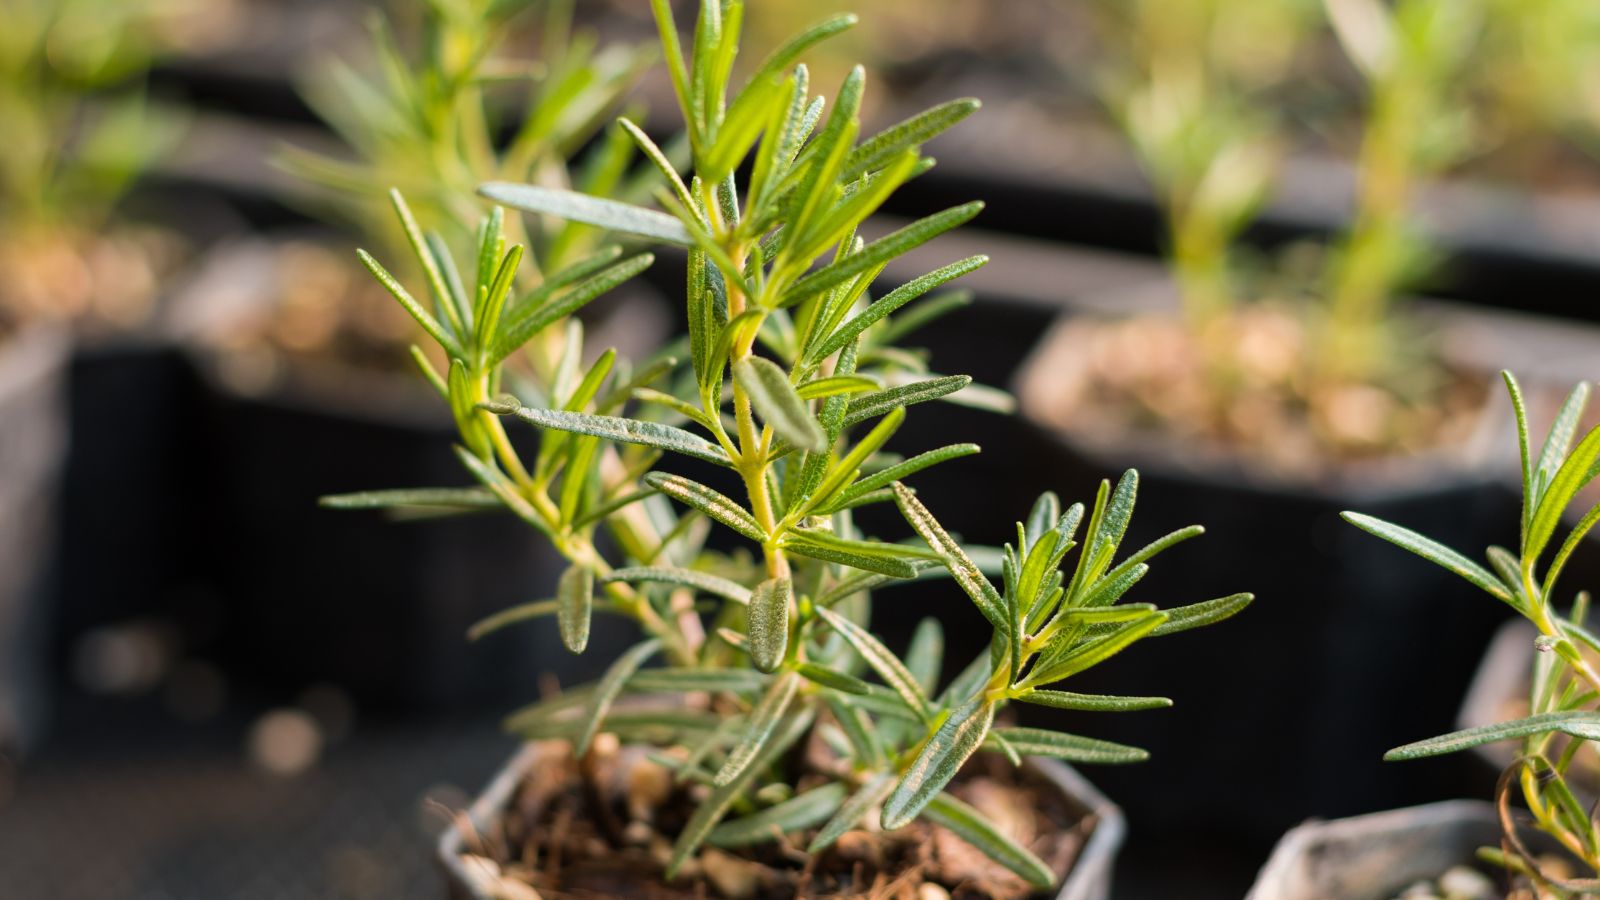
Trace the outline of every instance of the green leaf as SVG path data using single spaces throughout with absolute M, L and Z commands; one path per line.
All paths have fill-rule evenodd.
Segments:
M 765 676 L 744 668 L 655 668 L 638 670 L 627 682 L 628 690 L 645 693 L 725 692 L 738 694 L 764 691 L 771 680 Z
M 979 453 L 981 449 L 976 443 L 950 445 L 923 453 L 858 480 L 845 490 L 830 507 L 841 507 L 865 495 L 890 485 L 926 468 L 950 460 Z M 831 510 L 826 508 L 818 511 L 826 513 Z
M 926 694 L 932 695 L 937 687 L 944 654 L 944 636 L 942 627 L 937 619 L 928 617 L 920 620 L 914 632 L 906 654 L 906 665 Z
M 1203 602 L 1164 610 L 1167 620 L 1152 631 L 1152 636 L 1169 635 L 1205 626 L 1226 620 L 1246 608 L 1254 600 L 1254 595 L 1247 593 L 1239 593 Z
M 1460 554 L 1411 530 L 1366 515 L 1346 511 L 1341 516 L 1349 523 L 1426 559 L 1462 577 L 1502 601 L 1515 606 L 1512 596 L 1500 582 L 1490 573 Z
M 895 482 L 896 502 L 903 516 L 935 552 L 956 581 L 973 601 L 984 616 L 996 628 L 1008 633 L 1012 629 L 1006 611 L 1006 603 L 999 593 L 960 546 L 956 543 L 921 502 L 902 484 Z
M 848 427 L 870 418 L 882 415 L 893 409 L 933 400 L 966 388 L 972 381 L 971 376 L 959 375 L 940 377 L 911 383 L 857 396 L 852 399 L 843 424 Z
M 784 292 L 777 305 L 787 307 L 827 290 L 909 251 L 931 239 L 970 220 L 983 208 L 982 202 L 974 202 L 946 210 L 924 218 L 866 245 L 858 252 L 838 260 L 798 280 Z
M 921 145 L 964 119 L 981 107 L 981 102 L 974 98 L 963 98 L 945 102 L 886 129 L 861 143 L 847 159 L 842 177 L 848 180 L 881 167 L 903 151 Z
M 896 656 L 875 637 L 860 626 L 830 609 L 818 607 L 817 614 L 833 627 L 918 717 L 927 718 L 930 714 L 927 699 L 915 677 Z
M 731 464 L 721 448 L 689 432 L 667 425 L 612 416 L 602 416 L 568 411 L 487 405 L 485 409 L 498 414 L 511 413 L 524 420 L 540 427 L 581 434 L 588 434 L 614 441 L 649 446 L 726 466 Z
M 849 791 L 842 782 L 829 782 L 752 815 L 723 823 L 711 831 L 706 840 L 710 845 L 726 848 L 750 846 L 775 840 L 783 834 L 806 830 L 829 820 L 841 806 Z
M 1016 844 L 995 825 L 975 809 L 946 793 L 941 793 L 930 800 L 922 815 L 928 821 L 948 830 L 992 859 L 1020 876 L 1034 886 L 1047 890 L 1054 885 L 1056 877 L 1047 864 L 1026 849 Z
M 571 315 L 593 300 L 648 269 L 655 262 L 652 254 L 644 253 L 626 259 L 578 283 L 548 303 L 542 305 L 522 304 L 506 316 L 488 358 L 489 365 L 497 364 L 527 343 L 530 339 L 557 321 Z
M 883 806 L 882 823 L 886 830 L 896 830 L 914 820 L 955 776 L 963 764 L 983 743 L 993 722 L 995 705 L 981 698 L 976 698 L 953 712 L 926 742 L 921 751 L 905 772 Z
M 748 651 L 755 667 L 762 672 L 772 673 L 783 663 L 788 646 L 789 630 L 789 610 L 793 595 L 792 582 L 787 576 L 765 580 L 751 592 L 748 614 Z
M 708 573 L 689 569 L 657 567 L 631 567 L 614 570 L 604 578 L 606 582 L 635 582 L 675 584 L 724 598 L 740 604 L 748 604 L 751 596 L 749 589 L 731 580 Z
M 558 615 L 560 608 L 560 601 L 555 599 L 547 599 L 516 605 L 486 617 L 471 625 L 467 632 L 468 639 L 475 641 L 486 635 L 513 624 L 549 615 Z M 621 614 L 625 614 L 622 610 L 607 602 L 597 601 L 594 605 L 594 610 Z
M 344 510 L 407 508 L 466 510 L 502 508 L 503 504 L 493 492 L 484 488 L 469 487 L 465 488 L 425 488 L 370 491 L 326 496 L 319 498 L 318 505 L 325 508 Z
M 514 279 L 524 253 L 522 245 L 514 245 L 506 254 L 489 288 L 482 296 L 482 303 L 474 312 L 477 319 L 474 341 L 478 348 L 488 348 L 494 345 L 507 299 L 512 289 Z
M 900 286 L 875 302 L 811 348 L 805 355 L 806 365 L 815 365 L 837 351 L 882 319 L 936 287 L 976 270 L 989 262 L 989 257 L 980 255 L 970 257 L 931 272 Z
M 1596 474 L 1596 462 L 1600 457 L 1600 426 L 1596 426 L 1583 439 L 1565 460 L 1552 478 L 1549 486 L 1537 504 L 1530 523 L 1522 556 L 1524 567 L 1531 567 L 1534 561 L 1541 555 L 1571 500 Z
M 868 459 L 888 441 L 903 423 L 905 416 L 904 409 L 895 409 L 881 421 L 828 471 L 805 504 L 805 511 L 810 512 L 813 505 L 829 501 L 855 476 Z
M 1513 374 L 1504 369 L 1501 374 L 1512 403 L 1517 432 L 1521 466 L 1523 503 L 1522 510 L 1522 545 L 1526 547 L 1528 533 L 1535 507 L 1539 498 L 1535 493 L 1533 470 L 1533 459 L 1531 454 L 1525 402 L 1519 385 Z
M 458 459 L 479 481 L 495 493 L 502 503 L 516 515 L 550 538 L 554 536 L 550 526 L 521 494 L 505 475 L 466 448 L 458 445 L 454 448 Z
M 715 787 L 729 787 L 755 761 L 762 749 L 774 735 L 781 720 L 793 701 L 802 680 L 798 674 L 791 671 L 778 675 L 749 715 L 745 730 L 713 780 Z
M 1383 758 L 1387 761 L 1409 760 L 1446 754 L 1498 741 L 1554 733 L 1561 733 L 1585 741 L 1600 741 L 1600 712 L 1586 711 L 1567 711 L 1544 713 L 1513 721 L 1476 727 L 1405 745 L 1389 751 Z
M 645 477 L 646 483 L 660 492 L 696 509 L 753 541 L 763 544 L 767 539 L 767 534 L 750 512 L 728 497 L 704 485 L 681 476 L 658 472 L 650 472 Z
M 845 672 L 808 662 L 797 666 L 796 671 L 804 678 L 824 687 L 854 695 L 867 695 L 870 691 L 870 684 Z
M 586 566 L 573 564 L 564 571 L 559 580 L 557 593 L 559 628 L 563 643 L 569 651 L 576 654 L 584 652 L 589 637 L 593 600 L 594 579 L 592 570 Z
M 552 215 L 568 220 L 596 226 L 614 232 L 639 236 L 666 243 L 687 247 L 693 246 L 693 239 L 683 223 L 671 215 L 618 201 L 589 196 L 578 192 L 530 185 L 501 182 L 491 182 L 479 186 L 478 193 L 491 201 L 524 211 Z
M 896 782 L 889 773 L 881 773 L 873 776 L 850 797 L 827 822 L 813 839 L 805 852 L 815 855 L 836 843 L 840 837 L 855 827 L 874 809 L 879 807 Z
M 821 427 L 782 369 L 768 359 L 755 356 L 747 356 L 737 361 L 732 368 L 735 381 L 748 395 L 755 409 L 776 434 L 795 446 L 816 452 L 826 450 L 828 440 Z
M 366 251 L 358 249 L 357 254 L 361 262 L 369 271 L 431 337 L 453 357 L 460 357 L 463 351 L 455 338 L 420 304 L 407 292 L 403 286 Z
M 809 48 L 855 25 L 859 19 L 853 14 L 843 14 L 833 16 L 809 28 L 788 40 L 769 55 L 751 76 L 751 83 L 776 76 L 787 69 Z
M 694 209 L 694 202 L 676 169 L 661 149 L 635 124 L 626 117 L 619 117 L 618 123 L 631 138 L 639 149 L 663 176 L 685 209 Z
M 1021 702 L 1061 709 L 1092 711 L 1134 711 L 1172 707 L 1172 702 L 1169 698 L 1159 697 L 1127 696 L 1076 693 L 1063 691 L 1033 689 L 1017 694 L 1012 698 Z
M 574 754 L 580 758 L 584 756 L 616 698 L 621 692 L 624 686 L 646 660 L 660 649 L 660 640 L 652 638 L 634 646 L 620 655 L 608 668 L 598 683 L 578 737 L 574 742 Z
M 877 380 L 868 376 L 856 375 L 836 375 L 811 380 L 797 387 L 796 392 L 802 400 L 814 400 L 844 394 L 857 393 L 880 389 L 883 385 Z
M 785 535 L 779 544 L 785 549 L 799 555 L 900 578 L 911 578 L 917 576 L 919 569 L 911 560 L 913 553 L 910 549 L 898 545 L 842 539 L 827 533 L 813 530 L 792 530 Z
M 679 833 L 666 874 L 669 879 L 676 877 L 682 866 L 703 842 L 710 831 L 723 817 L 757 774 L 768 767 L 808 732 L 812 719 L 811 709 L 804 707 L 782 720 L 751 762 L 728 783 L 714 787 L 709 797 L 701 803 Z
M 1146 636 L 1168 619 L 1164 612 L 1154 612 L 1117 628 L 1109 634 L 1077 645 L 1066 653 L 1042 663 L 1034 668 L 1025 681 L 1023 686 L 1032 687 L 1057 681 L 1095 666 Z
M 1540 456 L 1534 468 L 1534 491 L 1535 499 L 1542 493 L 1558 470 L 1570 447 L 1589 394 L 1589 384 L 1585 381 L 1575 386 L 1561 407 L 1543 446 Z
M 1099 764 L 1119 764 L 1143 762 L 1149 758 L 1148 752 L 1138 748 L 1101 740 L 1036 728 L 1008 727 L 995 730 L 1024 755 L 1053 757 L 1072 762 Z

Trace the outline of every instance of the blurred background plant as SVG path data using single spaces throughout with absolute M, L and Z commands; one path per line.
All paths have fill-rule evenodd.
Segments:
M 182 133 L 183 114 L 150 99 L 143 83 L 152 63 L 205 31 L 206 4 L 192 0 L 129 0 L 110 4 L 86 0 L 4 0 L 0 14 L 0 119 L 6 123 L 5 151 L 0 154 L 0 271 L 0 314 L 14 320 L 92 318 L 117 328 L 137 325 L 149 314 L 155 294 L 180 253 L 172 236 L 115 222 L 117 205 L 133 182 L 162 154 L 172 150 Z

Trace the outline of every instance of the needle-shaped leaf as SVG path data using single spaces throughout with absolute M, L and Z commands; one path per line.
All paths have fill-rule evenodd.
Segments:
M 488 358 L 489 364 L 497 364 L 528 342 L 531 338 L 559 320 L 571 315 L 593 300 L 632 278 L 652 265 L 654 261 L 653 254 L 643 253 L 623 260 L 577 283 L 543 305 L 521 304 L 506 316 L 506 321 L 500 326 Z
M 782 720 L 751 762 L 736 776 L 725 784 L 714 787 L 710 795 L 701 803 L 681 830 L 674 846 L 666 874 L 669 879 L 675 877 L 682 866 L 704 841 L 707 835 L 726 814 L 757 773 L 766 768 L 808 732 L 812 719 L 810 709 L 802 708 Z
M 1162 610 L 1168 619 L 1151 632 L 1152 636 L 1169 635 L 1213 624 L 1230 618 L 1248 606 L 1255 597 L 1248 593 L 1238 593 L 1208 601 Z
M 945 102 L 892 126 L 864 141 L 853 151 L 846 162 L 842 177 L 847 180 L 877 169 L 905 150 L 918 146 L 936 136 L 964 119 L 980 108 L 981 103 L 975 98 L 963 98 Z
M 583 725 L 574 743 L 574 754 L 579 757 L 584 756 L 616 699 L 628 681 L 645 661 L 659 650 L 661 645 L 659 639 L 652 638 L 634 646 L 620 655 L 607 669 L 596 686 L 593 697 L 584 717 Z
M 751 693 L 765 690 L 770 682 L 768 677 L 744 668 L 725 669 L 707 668 L 652 668 L 639 670 L 628 679 L 627 688 L 631 691 L 646 693 L 723 692 L 738 693 Z
M 896 545 L 838 538 L 825 532 L 810 530 L 795 530 L 786 534 L 780 543 L 784 549 L 803 556 L 900 578 L 914 578 L 919 571 L 914 562 L 915 554 L 912 549 Z
M 1171 707 L 1173 702 L 1168 698 L 1158 697 L 1124 696 L 1078 693 L 1062 691 L 1033 689 L 1018 694 L 1013 698 L 1021 702 L 1063 709 L 1090 711 L 1135 711 Z
M 778 306 L 787 307 L 821 293 L 862 273 L 897 257 L 943 233 L 961 225 L 978 214 L 983 208 L 982 202 L 973 202 L 928 216 L 866 245 L 859 252 L 849 255 L 805 276 L 791 286 L 779 300 Z
M 1559 410 L 1534 468 L 1534 498 L 1538 498 L 1549 484 L 1569 451 L 1579 420 L 1586 405 L 1590 390 L 1588 382 L 1584 381 L 1574 387 Z
M 767 534 L 750 512 L 728 497 L 704 485 L 687 478 L 662 472 L 650 472 L 645 477 L 646 483 L 658 491 L 687 505 L 700 510 L 710 517 L 753 541 L 764 543 L 767 539 Z
M 975 444 L 967 443 L 950 445 L 923 453 L 858 480 L 841 493 L 836 502 L 829 506 L 841 506 L 850 503 L 858 498 L 888 486 L 926 468 L 950 460 L 979 453 L 981 448 Z M 825 508 L 821 512 L 830 511 Z
M 709 833 L 706 842 L 712 846 L 728 848 L 750 846 L 773 841 L 782 835 L 805 830 L 827 821 L 838 811 L 848 795 L 848 787 L 840 782 L 830 782 L 799 794 L 788 800 L 748 816 L 722 823 Z
M 1049 888 L 1054 885 L 1056 877 L 1049 866 L 1032 853 L 1010 839 L 992 822 L 972 807 L 946 793 L 941 793 L 931 799 L 923 813 L 923 818 L 936 825 L 947 829 L 989 857 L 1025 879 L 1028 883 L 1040 888 Z
M 687 569 L 662 567 L 631 567 L 614 570 L 605 577 L 606 582 L 652 583 L 664 583 L 688 587 L 746 605 L 750 599 L 750 590 L 736 582 L 710 573 Z
M 1108 634 L 1074 646 L 1065 653 L 1040 662 L 1026 678 L 1023 686 L 1032 687 L 1057 681 L 1095 666 L 1148 635 L 1168 618 L 1164 612 L 1151 612 L 1136 620 L 1118 626 Z
M 382 285 L 430 336 L 453 357 L 459 357 L 462 353 L 461 348 L 454 336 L 448 331 L 420 304 L 405 289 L 399 282 L 366 251 L 357 249 L 357 255 L 361 262 Z
M 1447 754 L 1493 742 L 1536 735 L 1558 733 L 1587 741 L 1600 741 L 1600 712 L 1586 711 L 1565 711 L 1540 714 L 1512 721 L 1467 729 L 1409 744 L 1390 750 L 1383 758 L 1388 761 L 1407 760 Z
M 983 743 L 993 722 L 995 705 L 980 697 L 951 712 L 948 717 L 926 742 L 918 755 L 906 770 L 884 804 L 882 815 L 882 826 L 888 830 L 898 829 L 914 820 L 955 776 L 963 764 Z
M 523 211 L 551 215 L 568 220 L 596 226 L 612 232 L 639 236 L 666 243 L 687 247 L 693 245 L 693 239 L 683 223 L 672 215 L 622 202 L 591 196 L 573 191 L 507 182 L 490 182 L 479 187 L 478 192 L 487 199 Z
M 905 657 L 906 665 L 926 694 L 932 695 L 936 689 L 944 656 L 945 641 L 942 627 L 937 619 L 928 617 L 920 620 L 914 632 Z
M 1343 512 L 1342 517 L 1349 523 L 1428 560 L 1459 575 L 1501 601 L 1515 605 L 1511 593 L 1492 574 L 1455 551 L 1415 532 L 1373 517 L 1353 512 Z
M 802 400 L 811 400 L 846 394 L 857 393 L 881 389 L 882 385 L 877 379 L 861 375 L 836 375 L 811 380 L 797 387 L 796 392 Z
M 559 628 L 564 646 L 572 653 L 582 653 L 589 639 L 593 600 L 594 579 L 592 570 L 586 566 L 572 563 L 559 578 L 557 593 Z
M 860 626 L 830 609 L 818 608 L 817 613 L 847 641 L 850 645 L 902 700 L 913 712 L 925 718 L 930 714 L 927 700 L 917 679 L 896 656 L 875 637 Z
M 610 416 L 604 416 L 565 411 L 503 405 L 490 405 L 485 408 L 498 414 L 509 413 L 540 427 L 581 434 L 588 434 L 614 441 L 653 447 L 726 466 L 730 464 L 727 456 L 718 446 L 682 429 L 657 423 Z
M 369 491 L 320 497 L 317 504 L 325 508 L 345 510 L 406 508 L 458 510 L 501 509 L 503 505 L 493 492 L 483 488 L 468 487 L 464 488 L 424 488 Z
M 1148 752 L 1138 748 L 1097 739 L 1037 728 L 1008 727 L 995 730 L 1014 746 L 1019 753 L 1029 756 L 1048 756 L 1072 762 L 1099 764 L 1122 764 L 1142 762 L 1149 758 Z
M 919 277 L 902 285 L 876 301 L 809 349 L 805 357 L 806 365 L 814 365 L 836 352 L 879 321 L 932 289 L 980 268 L 988 262 L 989 258 L 981 255 L 966 258 Z
M 968 387 L 972 381 L 971 376 L 957 375 L 928 379 L 852 397 L 843 425 L 847 427 L 868 419 L 885 414 L 894 408 L 908 406 L 937 399 Z
M 737 361 L 732 368 L 735 381 L 748 395 L 755 409 L 776 434 L 795 446 L 815 452 L 826 450 L 827 438 L 816 418 L 790 382 L 787 374 L 772 361 L 756 356 L 747 356 Z
M 515 605 L 486 617 L 471 625 L 467 632 L 468 639 L 475 641 L 486 635 L 500 630 L 513 624 L 559 613 L 561 602 L 556 599 L 548 599 Z M 593 610 L 620 614 L 624 612 L 611 604 L 597 599 L 593 606 Z
M 747 648 L 754 666 L 760 671 L 769 673 L 775 671 L 784 661 L 789 635 L 789 611 L 793 596 L 792 582 L 787 576 L 765 580 L 752 591 L 748 611 Z
M 1600 426 L 1596 426 L 1583 438 L 1562 463 L 1536 506 L 1530 523 L 1522 556 L 1524 566 L 1529 567 L 1541 555 L 1573 498 L 1595 475 L 1600 454 Z
M 807 848 L 808 853 L 817 854 L 836 843 L 840 837 L 855 827 L 874 809 L 879 807 L 895 784 L 895 779 L 888 773 L 880 773 L 871 778 L 843 803 L 817 834 Z
M 859 19 L 853 14 L 842 14 L 833 16 L 814 25 L 790 39 L 773 51 L 758 67 L 751 77 L 751 82 L 772 77 L 788 69 L 809 48 L 855 25 Z
M 956 581 L 995 628 L 1010 632 L 1011 624 L 1007 617 L 1005 601 L 968 555 L 944 529 L 927 509 L 904 485 L 896 482 L 894 486 L 897 504 L 903 516 L 935 552 Z
M 779 723 L 789 708 L 803 679 L 793 671 L 783 673 L 773 680 L 757 705 L 749 714 L 744 731 L 713 780 L 715 787 L 729 787 L 756 759 L 765 745 L 773 738 Z
M 871 687 L 868 683 L 845 672 L 814 663 L 802 663 L 796 667 L 796 671 L 807 680 L 819 685 L 848 694 L 863 695 L 870 693 Z

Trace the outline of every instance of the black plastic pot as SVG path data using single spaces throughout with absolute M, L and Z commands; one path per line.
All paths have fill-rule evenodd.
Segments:
M 42 727 L 50 684 L 47 660 L 43 654 L 50 605 L 45 564 L 56 538 L 58 478 L 66 435 L 66 376 L 67 342 L 64 335 L 49 328 L 31 328 L 10 336 L 0 351 L 0 465 L 0 544 L 0 758 L 25 751 L 37 738 Z
M 1030 758 L 1024 763 L 1051 784 L 1071 806 L 1097 821 L 1065 882 L 1052 896 L 1057 900 L 1108 900 L 1111 894 L 1113 864 L 1124 837 L 1125 823 L 1120 809 L 1071 767 L 1053 759 Z M 464 858 L 467 827 L 475 834 L 495 834 L 496 825 L 523 779 L 552 751 L 548 745 L 529 744 L 512 757 L 465 812 L 465 820 L 445 829 L 438 838 L 436 853 L 448 884 L 448 896 L 455 900 L 492 900 L 496 896 L 494 883 Z
M 1454 866 L 1471 864 L 1476 848 L 1499 844 L 1500 822 L 1492 804 L 1481 801 L 1454 800 L 1325 822 L 1308 822 L 1289 831 L 1278 844 L 1245 900 L 1390 900 L 1414 882 L 1435 879 Z
M 1265 850 L 1283 829 L 1311 815 L 1334 816 L 1470 793 L 1477 774 L 1465 760 L 1448 758 L 1405 767 L 1381 765 L 1383 752 L 1420 735 L 1450 730 L 1455 698 L 1475 665 L 1476 650 L 1504 615 L 1459 578 L 1341 522 L 1338 512 L 1349 509 L 1388 519 L 1467 551 L 1504 540 L 1498 480 L 1515 467 L 1504 400 L 1491 394 L 1472 446 L 1337 475 L 1320 484 L 1264 479 L 1235 459 L 1151 438 L 1087 433 L 1048 414 L 1053 382 L 1054 335 L 1043 341 L 1017 383 L 1025 414 L 1041 424 L 1055 443 L 1048 463 L 1065 498 L 1090 500 L 1096 482 L 1135 466 L 1141 473 L 1139 500 L 1126 546 L 1131 548 L 1186 524 L 1203 523 L 1209 534 L 1164 554 L 1127 599 L 1172 606 L 1250 590 L 1258 599 L 1235 619 L 1211 628 L 1147 642 L 1074 680 L 1073 690 L 1173 697 L 1172 710 L 1112 716 L 1025 710 L 1033 721 L 1148 748 L 1153 759 L 1142 766 L 1107 772 L 1101 779 L 1130 812 L 1137 846 L 1158 846 L 1183 834 L 1185 844 L 1215 845 L 1219 859 Z M 1203 835 L 1193 836 L 1196 822 L 1208 823 Z

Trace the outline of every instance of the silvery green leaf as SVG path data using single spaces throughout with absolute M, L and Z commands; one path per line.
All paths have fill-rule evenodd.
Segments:
M 843 422 L 846 427 L 877 416 L 883 415 L 894 409 L 937 399 L 968 387 L 972 381 L 971 376 L 957 375 L 924 380 L 868 393 L 853 396 Z
M 1384 755 L 1386 761 L 1406 760 L 1446 754 L 1498 741 L 1543 734 L 1560 733 L 1585 741 L 1600 741 L 1600 712 L 1586 711 L 1566 711 L 1540 714 L 1512 721 L 1467 729 L 1397 747 Z
M 596 226 L 613 232 L 634 235 L 685 247 L 692 246 L 693 240 L 681 221 L 671 215 L 621 202 L 590 196 L 577 192 L 531 185 L 502 182 L 491 182 L 480 186 L 479 193 L 491 201 L 524 211 L 552 215 L 568 220 Z
M 1143 762 L 1149 758 L 1148 752 L 1138 748 L 1076 735 L 1036 728 L 1009 727 L 996 730 L 1022 754 L 1032 756 L 1048 756 L 1072 762 L 1099 764 L 1119 764 Z
M 822 686 L 845 693 L 857 695 L 867 695 L 872 687 L 867 683 L 845 672 L 814 663 L 806 662 L 797 666 L 796 671 L 806 679 Z
M 1024 878 L 1028 883 L 1040 888 L 1050 888 L 1055 884 L 1056 876 L 1042 860 L 1010 839 L 994 824 L 975 809 L 946 793 L 941 793 L 930 800 L 922 815 L 929 822 L 947 829 L 992 859 Z
M 729 579 L 702 571 L 668 567 L 630 567 L 614 570 L 605 577 L 605 581 L 664 583 L 688 587 L 746 605 L 750 599 L 750 590 Z
M 681 429 L 656 423 L 611 416 L 603 416 L 568 411 L 519 407 L 510 411 L 518 417 L 540 427 L 581 434 L 588 434 L 614 441 L 649 446 L 726 466 L 730 464 L 727 456 L 720 447 Z M 485 406 L 492 412 L 502 413 L 507 410 L 499 406 Z
M 764 544 L 768 535 L 750 512 L 728 497 L 704 485 L 681 476 L 652 471 L 645 476 L 646 483 L 661 493 L 702 511 L 711 518 L 755 542 Z
M 829 289 L 905 253 L 929 240 L 970 220 L 983 208 L 982 202 L 972 202 L 928 216 L 868 244 L 859 252 L 847 256 L 801 278 L 786 291 L 778 303 L 780 307 L 790 306 Z
M 874 636 L 860 626 L 830 609 L 818 607 L 817 614 L 838 632 L 914 713 L 925 719 L 931 714 L 926 697 L 915 677 L 897 657 Z
M 748 356 L 737 361 L 732 369 L 735 382 L 747 393 L 756 411 L 775 433 L 797 447 L 819 453 L 827 448 L 827 439 L 818 421 L 790 382 L 787 374 L 773 362 L 762 357 Z
M 493 492 L 485 488 L 423 488 L 370 491 L 319 497 L 318 504 L 323 507 L 340 510 L 406 508 L 457 510 L 498 509 L 504 506 Z
M 1173 702 L 1168 698 L 1158 697 L 1124 696 L 1097 694 L 1086 694 L 1062 691 L 1034 689 L 1017 695 L 1013 698 L 1021 702 L 1056 708 L 1089 711 L 1135 711 L 1171 707 Z
M 1356 512 L 1345 512 L 1341 515 L 1347 522 L 1412 552 L 1459 575 L 1503 602 L 1514 605 L 1512 595 L 1492 574 L 1460 554 L 1411 530 Z
M 905 772 L 884 804 L 882 818 L 883 827 L 887 830 L 894 830 L 912 822 L 954 777 L 964 763 L 983 743 L 993 722 L 995 705 L 982 698 L 977 698 L 950 712 L 949 716 L 926 742 L 915 760 Z
M 581 729 L 574 741 L 574 754 L 579 757 L 584 756 L 616 698 L 628 681 L 645 661 L 660 649 L 660 640 L 653 638 L 636 645 L 623 653 L 609 666 L 597 685 Z
M 755 667 L 762 672 L 772 673 L 783 663 L 788 646 L 789 630 L 789 611 L 793 596 L 792 582 L 787 576 L 765 580 L 752 591 L 748 611 L 748 651 Z
M 1004 599 L 963 550 L 949 535 L 920 501 L 903 485 L 897 482 L 894 485 L 898 505 L 904 517 L 936 553 L 957 582 L 995 628 L 1009 633 L 1011 629 Z
M 830 782 L 799 794 L 788 800 L 748 816 L 722 823 L 709 833 L 705 842 L 718 847 L 744 847 L 776 840 L 781 835 L 808 829 L 829 820 L 845 800 L 848 790 L 842 782 Z
M 770 681 L 768 677 L 744 668 L 727 669 L 719 668 L 653 668 L 639 670 L 628 679 L 627 688 L 631 691 L 646 693 L 679 693 L 703 691 L 708 692 L 751 693 L 764 690 Z
M 1151 632 L 1152 636 L 1173 634 L 1216 623 L 1229 618 L 1245 608 L 1253 601 L 1254 595 L 1247 593 L 1239 593 L 1209 601 L 1163 610 L 1168 619 Z
M 563 643 L 570 652 L 583 653 L 589 637 L 593 600 L 594 579 L 592 570 L 587 566 L 572 564 L 564 571 L 559 580 L 557 594 L 559 628 Z
M 775 733 L 779 722 L 790 707 L 803 679 L 795 672 L 785 672 L 773 680 L 757 705 L 748 716 L 746 728 L 714 779 L 714 786 L 724 787 L 734 783 L 738 777 L 746 771 Z

